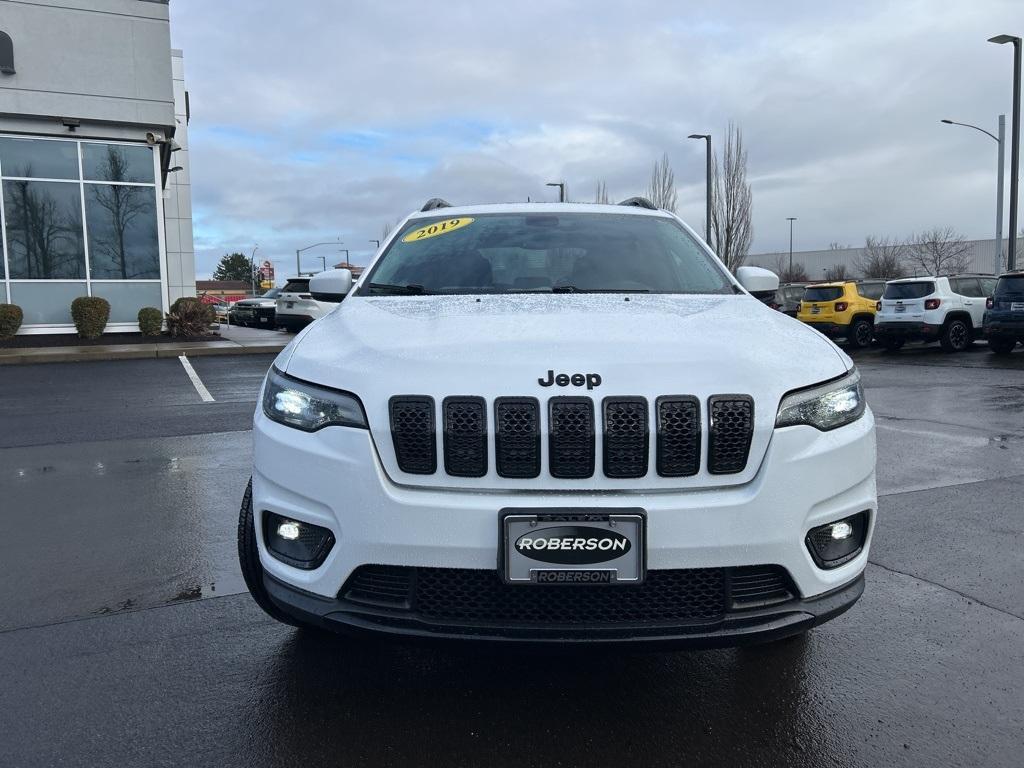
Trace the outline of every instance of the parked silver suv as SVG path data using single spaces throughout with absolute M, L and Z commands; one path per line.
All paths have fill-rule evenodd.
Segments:
M 926 343 L 938 341 L 946 351 L 962 351 L 968 348 L 981 333 L 986 297 L 992 294 L 996 279 L 988 275 L 953 275 L 905 278 L 888 282 L 883 295 L 877 306 L 874 330 L 875 336 L 888 350 L 899 350 L 907 340 L 918 340 Z

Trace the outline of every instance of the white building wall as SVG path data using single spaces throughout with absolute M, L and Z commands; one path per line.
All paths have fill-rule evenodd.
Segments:
M 180 149 L 171 154 L 170 167 L 181 166 L 182 170 L 169 174 L 164 193 L 164 209 L 168 294 L 169 304 L 184 296 L 195 297 L 195 262 L 191 210 L 190 156 L 188 146 L 188 113 L 184 74 L 183 56 L 181 50 L 173 49 L 171 53 L 176 127 L 174 139 Z

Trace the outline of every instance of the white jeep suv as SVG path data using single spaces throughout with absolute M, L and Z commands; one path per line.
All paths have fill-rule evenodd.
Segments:
M 775 290 L 778 280 L 765 270 L 744 266 L 734 278 L 694 232 L 675 216 L 636 198 L 623 205 L 527 204 L 450 207 L 436 199 L 401 223 L 352 291 L 347 269 L 314 276 L 311 294 L 348 295 L 341 307 L 302 332 L 277 358 L 265 381 L 254 419 L 254 469 L 239 517 L 239 557 L 248 588 L 261 607 L 280 621 L 323 628 L 439 638 L 550 642 L 636 642 L 723 645 L 795 635 L 844 611 L 860 597 L 876 513 L 874 422 L 851 359 L 824 336 L 755 300 L 747 291 Z
M 279 293 L 276 300 L 276 325 L 293 331 L 300 330 L 314 321 L 319 319 L 334 309 L 343 297 L 337 297 L 337 301 L 327 301 L 314 297 L 310 292 L 310 278 L 306 277 L 289 278 Z
M 876 308 L 874 335 L 886 348 L 894 351 L 900 349 L 907 340 L 918 340 L 926 343 L 938 341 L 944 350 L 952 352 L 966 350 L 982 332 L 987 297 L 993 293 L 996 278 L 986 275 L 955 275 L 915 277 L 889 281 Z

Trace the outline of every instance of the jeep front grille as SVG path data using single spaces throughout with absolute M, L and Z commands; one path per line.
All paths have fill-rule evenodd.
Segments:
M 624 479 L 646 477 L 651 471 L 651 422 L 654 426 L 654 471 L 661 477 L 691 477 L 701 471 L 704 412 L 700 399 L 687 395 L 670 395 L 657 398 L 652 415 L 649 402 L 643 397 L 607 397 L 600 403 L 599 424 L 595 417 L 595 402 L 588 397 L 553 397 L 547 401 L 547 470 L 551 477 L 562 479 L 586 479 L 595 474 L 597 435 L 602 437 L 602 472 L 607 478 Z M 505 478 L 526 479 L 539 477 L 542 469 L 541 403 L 533 397 L 505 397 L 494 400 L 494 458 L 496 475 Z M 445 472 L 454 477 L 484 477 L 488 472 L 490 448 L 487 401 L 479 396 L 445 397 L 439 415 Z M 747 395 L 715 395 L 707 400 L 708 435 L 707 472 L 711 474 L 736 474 L 746 469 L 753 436 L 754 403 Z M 437 471 L 437 445 L 435 401 L 429 396 L 401 395 L 390 400 L 390 425 L 398 466 L 404 473 L 429 475 Z

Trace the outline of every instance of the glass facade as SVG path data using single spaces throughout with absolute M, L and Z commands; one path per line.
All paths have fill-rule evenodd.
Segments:
M 111 322 L 135 322 L 138 309 L 144 306 L 162 307 L 160 227 L 154 152 L 148 145 L 0 136 L 0 295 L 25 309 L 25 325 L 70 323 L 69 302 L 77 296 L 97 295 L 112 301 Z

